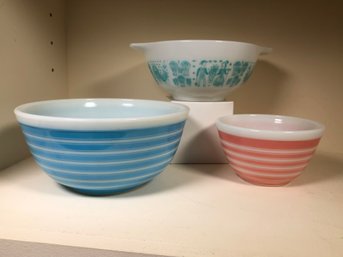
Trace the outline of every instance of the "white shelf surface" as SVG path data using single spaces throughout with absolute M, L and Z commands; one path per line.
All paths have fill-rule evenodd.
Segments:
M 165 171 L 149 184 L 128 193 L 105 197 L 92 197 L 79 195 L 69 191 L 53 182 L 30 158 L 0 172 L 0 239 L 4 239 L 111 250 L 186 257 L 210 256 L 241 257 L 268 256 L 279 257 L 284 256 L 339 257 L 343 256 L 343 155 L 317 154 L 305 172 L 298 179 L 288 186 L 278 188 L 254 186 L 241 181 L 229 168 L 227 164 L 171 165 Z

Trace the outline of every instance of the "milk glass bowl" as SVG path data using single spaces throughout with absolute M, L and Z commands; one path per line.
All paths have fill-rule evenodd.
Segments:
M 240 177 L 244 180 L 253 184 L 269 186 L 279 186 L 287 184 L 299 176 L 308 164 L 315 151 L 324 131 L 324 126 L 317 122 L 305 119 L 294 117 L 274 115 L 229 115 L 218 119 L 216 124 L 217 126 L 222 146 L 231 167 L 236 173 Z
M 132 43 L 130 47 L 143 51 L 151 73 L 158 85 L 171 94 L 173 99 L 187 101 L 222 101 L 232 90 L 237 88 L 249 79 L 259 55 L 271 52 L 271 48 L 262 47 L 254 44 L 231 41 L 209 40 L 176 40 L 172 41 L 164 41 L 145 43 Z
M 31 152 L 38 165 L 56 182 L 81 193 L 93 195 L 104 195 L 122 192 L 135 188 L 148 182 L 165 169 L 172 159 L 178 147 L 189 108 L 184 106 L 168 102 L 144 100 L 112 99 L 69 99 L 35 102 L 22 105 L 15 109 L 16 118 L 20 124 Z

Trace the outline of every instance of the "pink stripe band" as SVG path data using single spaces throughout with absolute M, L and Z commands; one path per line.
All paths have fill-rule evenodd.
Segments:
M 248 150 L 244 149 L 240 149 L 230 146 L 222 144 L 222 147 L 225 149 L 239 153 L 258 157 L 275 158 L 299 158 L 303 157 L 312 156 L 315 151 L 315 150 L 303 153 L 279 153 L 275 152 L 271 153 L 265 153 L 257 152 L 258 150 L 258 148 L 256 148 L 256 151 Z
M 294 161 L 284 162 L 272 162 L 256 160 L 252 160 L 247 158 L 237 157 L 239 156 L 234 156 L 230 154 L 226 153 L 226 157 L 227 156 L 229 160 L 236 160 L 252 164 L 270 166 L 275 166 L 286 167 L 298 165 L 307 164 L 309 160 Z

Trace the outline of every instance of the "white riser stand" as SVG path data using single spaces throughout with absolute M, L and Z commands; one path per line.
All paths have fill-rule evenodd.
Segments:
M 188 119 L 186 123 L 180 145 L 172 163 L 228 163 L 219 142 L 217 130 L 215 124 L 218 117 L 233 114 L 233 102 L 198 102 L 172 101 L 172 102 L 185 105 L 189 107 L 190 111 Z

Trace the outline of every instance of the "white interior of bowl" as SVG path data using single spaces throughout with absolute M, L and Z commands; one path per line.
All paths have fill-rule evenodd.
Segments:
M 262 139 L 279 140 L 307 140 L 321 137 L 324 131 L 324 126 L 317 122 L 305 119 L 295 117 L 274 115 L 241 114 L 243 115 L 233 115 L 222 117 L 217 120 L 217 125 L 218 129 L 227 133 L 239 136 Z
M 121 99 L 64 99 L 60 100 L 43 101 L 25 104 L 20 106 L 15 109 L 15 113 L 19 122 L 28 125 L 41 127 L 62 129 L 93 130 L 125 129 L 155 126 L 177 122 L 184 120 L 187 116 L 188 110 L 187 106 L 160 101 Z

